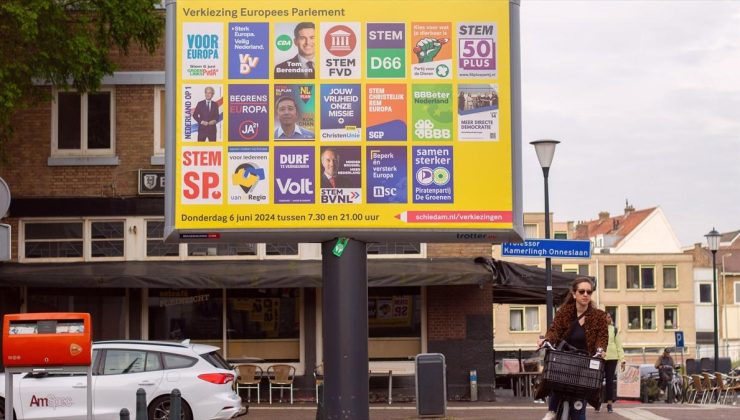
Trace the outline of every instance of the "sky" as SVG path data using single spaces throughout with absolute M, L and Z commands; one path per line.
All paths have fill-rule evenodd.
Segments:
M 682 246 L 705 241 L 704 235 L 714 227 L 721 233 L 740 229 L 740 1 L 630 1 L 624 0 L 562 1 L 522 0 L 520 10 L 522 70 L 522 126 L 523 196 L 525 212 L 544 212 L 543 176 L 531 141 L 539 139 L 559 139 L 549 176 L 549 202 L 556 221 L 594 220 L 602 210 L 618 216 L 624 212 L 625 199 L 638 210 L 660 205 Z

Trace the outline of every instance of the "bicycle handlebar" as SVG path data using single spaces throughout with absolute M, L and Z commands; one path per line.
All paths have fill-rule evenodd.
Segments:
M 545 347 L 558 351 L 580 352 L 587 355 L 588 353 L 571 345 L 564 340 L 563 339 L 556 349 L 548 340 L 544 340 L 542 344 L 538 349 Z M 602 357 L 604 353 L 602 349 L 598 349 L 596 353 L 592 357 L 596 358 L 597 357 Z M 563 347 L 567 347 L 567 350 L 563 350 Z

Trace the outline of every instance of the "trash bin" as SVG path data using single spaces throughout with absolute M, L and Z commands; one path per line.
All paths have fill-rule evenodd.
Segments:
M 417 415 L 420 417 L 429 416 L 446 416 L 446 366 L 444 354 L 438 353 L 425 353 L 423 354 L 418 354 L 415 359 L 415 371 Z

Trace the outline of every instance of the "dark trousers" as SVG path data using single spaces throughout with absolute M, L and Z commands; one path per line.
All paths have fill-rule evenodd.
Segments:
M 605 360 L 605 374 L 606 382 L 605 393 L 605 397 L 606 401 L 614 401 L 616 398 L 616 391 L 614 383 L 616 371 L 618 360 Z

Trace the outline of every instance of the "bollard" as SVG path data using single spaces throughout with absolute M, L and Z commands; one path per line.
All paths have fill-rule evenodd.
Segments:
M 322 383 L 318 385 L 318 396 L 317 405 L 316 420 L 325 420 L 324 405 L 324 384 Z
M 119 420 L 130 420 L 130 413 L 128 409 L 126 408 L 120 409 Z
M 136 393 L 136 411 L 135 420 L 148 420 L 148 416 L 146 400 L 146 392 L 143 388 L 139 388 Z
M 477 370 L 473 369 L 474 370 L 470 370 L 469 376 L 470 380 L 470 401 L 473 402 L 478 401 L 478 395 L 477 374 Z
M 181 419 L 181 411 L 182 413 L 181 404 L 181 392 L 177 389 L 173 389 L 171 393 L 170 400 L 169 420 Z

